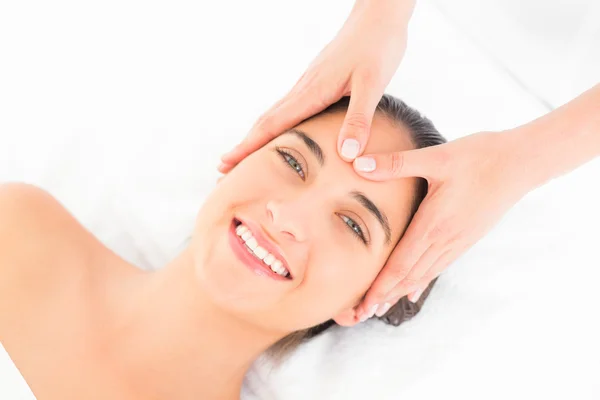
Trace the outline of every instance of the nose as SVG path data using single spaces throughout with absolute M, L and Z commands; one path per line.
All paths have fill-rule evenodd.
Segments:
M 272 224 L 274 229 L 286 237 L 294 240 L 298 242 L 302 242 L 307 241 L 310 224 L 311 214 L 314 215 L 315 209 L 306 197 L 299 197 L 293 200 L 272 200 L 267 203 L 266 210 L 269 220 Z M 312 214 L 310 210 L 313 210 Z

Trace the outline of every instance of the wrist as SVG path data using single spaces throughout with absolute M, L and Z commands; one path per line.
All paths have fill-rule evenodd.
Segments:
M 592 159 L 600 155 L 600 114 L 598 110 L 600 106 L 600 84 L 583 93 L 577 98 L 546 115 L 519 127 L 509 130 L 506 137 L 511 140 L 521 164 L 521 173 L 531 189 L 539 186 L 574 169 Z
M 511 154 L 509 157 L 513 162 L 516 168 L 512 171 L 522 190 L 528 192 L 545 184 L 562 173 L 564 168 L 562 164 L 565 160 L 562 156 L 568 144 L 560 140 L 554 135 L 550 134 L 551 127 L 545 126 L 535 121 L 525 125 L 508 130 L 503 132 L 508 141 Z
M 551 177 L 548 176 L 549 171 L 548 166 L 549 149 L 548 144 L 542 144 L 534 129 L 527 125 L 508 130 L 500 133 L 503 137 L 507 144 L 505 148 L 508 153 L 504 155 L 511 167 L 507 169 L 519 191 L 521 191 L 523 195 L 547 182 Z

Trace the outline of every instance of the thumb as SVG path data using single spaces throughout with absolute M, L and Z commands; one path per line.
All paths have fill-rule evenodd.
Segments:
M 442 170 L 438 146 L 414 150 L 381 154 L 371 154 L 362 156 L 355 159 L 353 163 L 354 169 L 360 175 L 370 180 L 381 181 L 411 177 L 421 177 L 428 179 L 438 177 Z
M 353 86 L 348 108 L 340 133 L 338 140 L 338 151 L 341 157 L 346 161 L 353 161 L 364 149 L 368 141 L 373 117 L 376 108 L 382 96 L 382 92 L 373 89 L 362 82 Z

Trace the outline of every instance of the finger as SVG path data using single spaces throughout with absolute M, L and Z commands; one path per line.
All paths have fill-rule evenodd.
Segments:
M 356 172 L 360 175 L 370 180 L 381 181 L 410 177 L 422 177 L 428 180 L 435 177 L 439 177 L 443 169 L 441 156 L 440 145 L 421 149 L 398 152 L 364 155 L 355 159 L 353 164 Z
M 287 130 L 291 128 L 307 118 L 323 110 L 326 106 L 316 98 L 313 90 L 307 89 L 291 96 L 283 101 L 260 119 L 243 141 L 230 152 L 222 157 L 222 161 L 229 164 L 236 164 L 244 158 Z
M 457 256 L 457 252 L 455 251 L 448 250 L 439 258 L 424 276 L 421 280 L 420 284 L 418 289 L 408 295 L 408 299 L 415 304 L 419 299 L 423 293 L 432 281 L 437 278 L 440 274 L 446 270 L 451 263 L 455 260 Z
M 234 165 L 221 162 L 217 169 L 217 170 L 222 173 L 224 174 L 229 172 L 233 167 Z
M 423 282 L 429 282 L 435 279 L 440 276 L 443 272 L 447 270 L 452 263 L 464 252 L 464 248 L 460 249 L 453 249 L 446 252 L 438 259 L 422 279 Z
M 338 150 L 341 157 L 347 161 L 353 161 L 364 149 L 368 140 L 373 117 L 377 106 L 382 96 L 383 92 L 375 89 L 365 80 L 356 82 L 351 89 L 351 95 L 349 104 L 340 133 L 338 140 Z
M 382 303 L 385 299 L 390 298 L 389 293 L 403 280 L 407 277 L 413 267 L 429 247 L 432 243 L 424 239 L 427 225 L 426 221 L 422 215 L 426 215 L 426 209 L 420 208 L 416 214 L 401 240 L 391 254 L 386 264 L 375 280 L 364 299 L 360 307 L 360 311 L 365 314 L 371 310 L 373 306 Z
M 401 297 L 398 296 L 387 300 L 387 301 L 382 304 L 379 305 L 375 313 L 376 317 L 383 317 L 390 309 L 396 305 L 401 298 Z
M 406 295 L 422 289 L 422 282 L 423 278 L 429 271 L 434 264 L 440 257 L 440 255 L 444 253 L 444 247 L 438 243 L 433 243 L 422 255 L 406 277 L 400 281 L 398 283 L 390 292 L 387 296 L 386 299 L 397 297 L 403 297 Z

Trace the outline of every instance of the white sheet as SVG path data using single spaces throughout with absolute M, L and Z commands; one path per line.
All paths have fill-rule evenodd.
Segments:
M 163 3 L 112 1 L 91 4 L 64 0 L 55 2 L 5 2 L 0 5 L 0 86 L 0 180 L 26 180 L 50 190 L 93 232 L 120 255 L 146 269 L 158 268 L 173 256 L 191 230 L 198 207 L 216 179 L 218 156 L 243 136 L 258 115 L 287 90 L 340 25 L 352 4 L 316 1 L 291 2 L 261 1 L 239 3 L 182 1 Z M 374 320 L 351 329 L 334 329 L 301 348 L 284 366 L 270 373 L 270 367 L 259 362 L 248 375 L 244 399 L 340 399 L 457 398 L 470 399 L 541 398 L 599 399 L 600 344 L 597 310 L 600 300 L 596 286 L 600 273 L 597 246 L 600 194 L 592 190 L 600 172 L 599 162 L 595 162 L 529 195 L 508 214 L 501 224 L 440 279 L 421 314 L 410 323 L 395 329 Z M 425 112 L 450 139 L 481 130 L 506 129 L 547 112 L 543 103 L 527 91 L 431 3 L 420 1 L 413 19 L 407 56 L 388 90 Z
M 600 73 L 600 2 L 592 0 L 431 0 L 440 9 L 444 16 L 468 36 L 477 46 L 480 51 L 495 60 L 498 66 L 507 70 L 524 87 L 542 101 L 555 107 L 563 104 L 581 92 L 598 82 Z
M 35 400 L 35 397 L 25 381 L 1 343 L 0 344 L 0 399 L 7 400 Z

